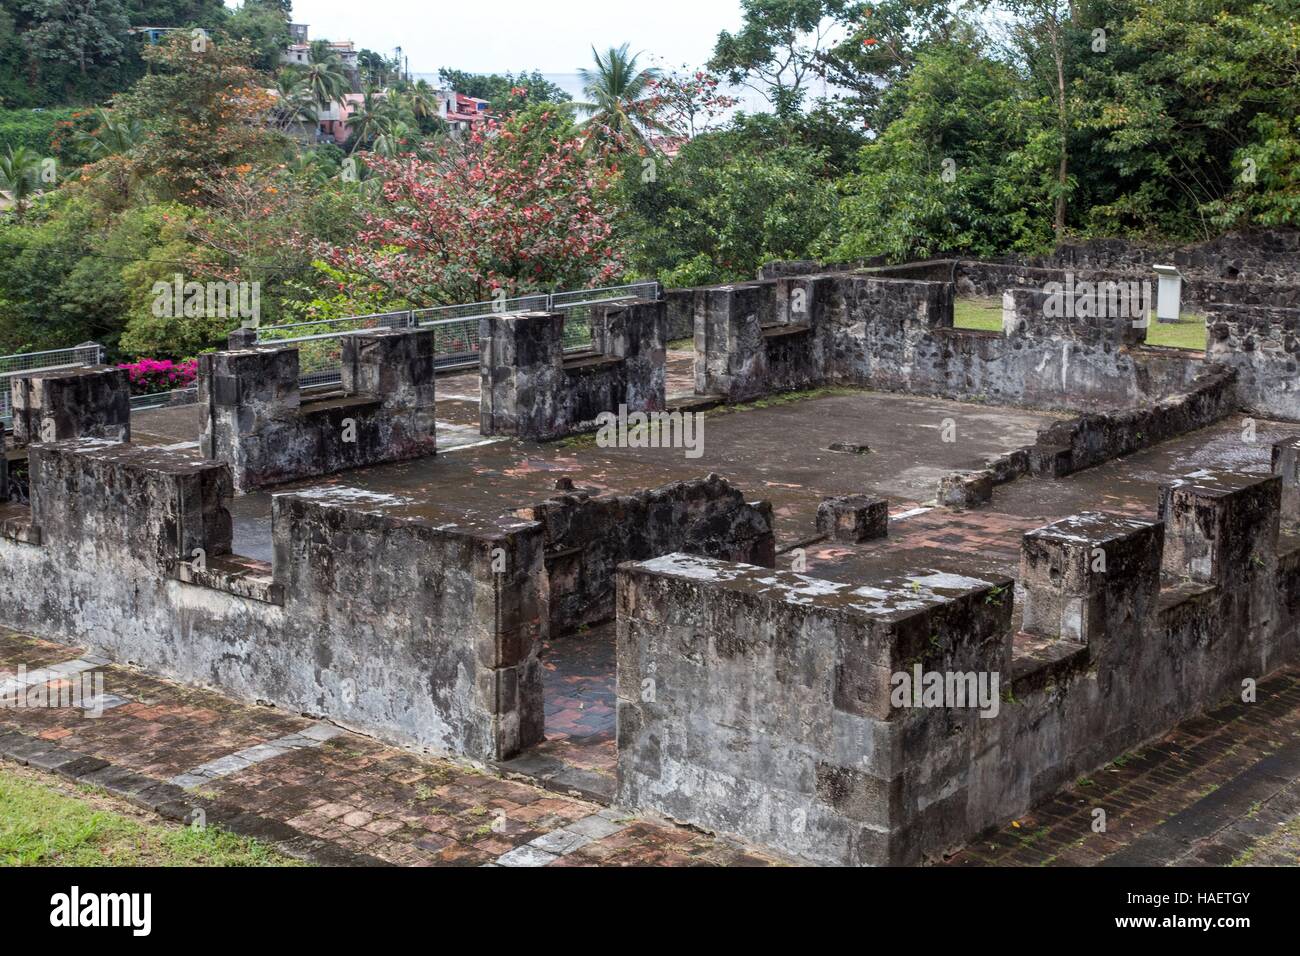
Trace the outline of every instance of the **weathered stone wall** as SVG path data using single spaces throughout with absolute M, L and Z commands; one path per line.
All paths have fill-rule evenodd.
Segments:
M 615 572 L 620 563 L 679 551 L 768 567 L 775 566 L 775 543 L 770 505 L 766 502 L 748 503 L 741 492 L 715 474 L 703 479 L 675 482 L 663 487 L 624 495 L 593 495 L 578 490 L 518 511 L 518 517 L 538 522 L 544 530 L 551 634 L 556 636 L 615 617 Z
M 510 435 L 527 440 L 546 441 L 593 428 L 598 416 L 625 406 L 629 412 L 661 411 L 665 406 L 665 300 L 592 307 L 593 350 L 566 356 L 563 343 L 564 315 L 560 313 L 523 313 L 487 317 L 480 321 L 480 431 L 485 435 Z
M 1008 579 L 958 576 L 928 570 L 856 586 L 678 554 L 623 567 L 619 583 L 619 801 L 631 808 L 652 809 L 707 829 L 733 833 L 814 862 L 902 864 L 940 855 L 1017 815 L 1063 786 L 1233 692 L 1296 658 L 1300 584 L 1300 550 L 1278 536 L 1281 478 L 1205 471 L 1163 490 L 1159 522 L 1089 512 L 1025 535 L 1020 583 L 1025 591 L 1024 634 L 1012 644 L 1013 590 Z M 896 697 L 896 676 L 921 673 L 999 676 L 996 713 L 950 699 L 918 708 Z
M 1054 424 L 1040 431 L 1031 455 L 1033 472 L 1044 477 L 1060 477 L 1151 446 L 1160 442 L 1207 426 L 1231 414 L 1238 406 L 1235 370 L 1207 365 L 1201 375 L 1184 390 L 1138 408 L 1099 413 L 1087 413 L 1075 419 Z
M 1174 350 L 1144 348 L 1145 321 L 1131 317 L 1141 302 L 1123 300 L 1108 290 L 1081 296 L 1072 288 L 1062 297 L 1034 288 L 1010 288 L 1005 294 L 1002 333 L 953 329 L 953 283 L 936 280 L 952 263 L 929 263 L 907 268 L 928 279 L 881 278 L 877 273 L 804 276 L 696 291 L 696 392 L 741 402 L 773 392 L 832 383 L 987 402 L 1086 412 L 1081 418 L 1056 426 L 989 478 L 989 485 L 1025 474 L 1064 475 L 1216 421 L 1236 408 L 1233 373 Z M 960 491 L 982 478 L 961 475 Z
M 130 436 L 130 396 L 128 376 L 125 370 L 103 365 L 57 371 L 39 371 L 11 379 L 13 447 L 23 447 L 33 442 L 68 440 L 78 438 L 97 438 L 113 441 L 127 441 Z
M 1113 269 L 1149 272 L 1153 264 L 1173 263 L 1184 273 L 1214 278 L 1294 284 L 1300 272 L 1300 230 L 1279 229 L 1229 233 L 1206 242 L 1179 247 L 1164 245 L 1160 246 L 1120 239 L 1099 239 L 1063 244 L 1050 256 L 1028 258 L 1026 263 L 1061 268 Z
M 1236 369 L 1239 377 L 1237 390 L 1242 407 L 1253 414 L 1300 422 L 1300 308 L 1289 309 L 1249 306 L 1214 304 L 1208 308 L 1209 335 L 1207 359 Z
M 902 711 L 890 708 L 889 676 L 920 661 L 962 670 L 1002 670 L 1005 662 L 1012 601 L 1010 580 L 992 582 L 938 573 L 861 588 L 702 558 L 675 555 L 623 567 L 620 573 L 618 615 L 618 803 L 631 808 L 652 809 L 680 821 L 749 839 L 813 862 L 845 864 L 901 864 L 918 860 L 923 848 L 951 832 L 952 805 L 965 798 L 962 792 L 945 792 L 961 740 L 971 735 L 976 712 Z
M 1082 263 L 1063 265 L 1043 264 L 1049 260 L 1033 259 L 1021 262 L 945 259 L 871 268 L 864 273 L 884 278 L 954 282 L 958 296 L 996 297 L 1015 287 L 1042 291 L 1050 283 L 1084 282 L 1150 282 L 1154 291 L 1158 280 L 1148 264 L 1143 269 L 1103 268 Z M 1295 274 L 1279 269 L 1284 281 L 1276 282 L 1259 279 L 1233 278 L 1202 272 L 1185 273 L 1182 289 L 1183 311 L 1203 311 L 1212 304 L 1221 302 L 1280 307 L 1300 307 L 1300 287 Z M 1169 258 L 1157 258 L 1151 261 L 1168 264 Z
M 32 528 L 0 537 L 0 611 L 6 624 L 42 636 L 84 645 L 117 661 L 131 661 L 155 673 L 326 718 L 391 741 L 486 759 L 506 757 L 541 739 L 543 720 L 538 652 L 545 629 L 541 527 L 515 519 L 456 519 L 350 489 L 324 489 L 274 497 L 273 514 L 274 566 L 230 555 L 229 469 L 174 452 L 93 441 L 32 446 Z
M 229 464 L 237 493 L 387 461 L 400 461 L 436 453 L 434 336 L 426 330 L 375 330 L 343 338 L 341 392 L 306 399 L 299 390 L 299 356 L 296 348 L 257 348 L 199 355 L 199 401 L 207 409 L 200 444 L 204 457 Z

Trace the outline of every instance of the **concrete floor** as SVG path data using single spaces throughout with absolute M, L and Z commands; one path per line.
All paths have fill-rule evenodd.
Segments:
M 940 478 L 955 470 L 979 468 L 990 458 L 1033 442 L 1037 431 L 1058 416 L 1025 410 L 982 406 L 878 392 L 837 390 L 794 401 L 785 399 L 705 413 L 702 456 L 688 459 L 683 449 L 598 448 L 592 438 L 544 444 L 483 440 L 472 426 L 452 424 L 465 419 L 467 402 L 449 398 L 439 403 L 439 456 L 415 461 L 379 466 L 277 487 L 275 493 L 314 488 L 355 488 L 394 497 L 384 510 L 410 515 L 452 518 L 462 513 L 498 514 L 544 499 L 554 490 L 556 478 L 571 478 L 577 487 L 608 491 L 631 491 L 718 472 L 753 498 L 773 501 L 779 540 L 792 542 L 813 534 L 817 506 L 824 496 L 863 493 L 886 497 L 899 509 L 934 498 Z M 271 491 L 259 491 L 233 500 L 236 552 L 269 561 Z M 135 443 L 177 445 L 197 437 L 199 411 L 191 407 L 137 413 L 132 423 Z M 830 451 L 833 442 L 870 446 L 867 454 Z M 943 441 L 946 423 L 954 427 L 953 441 Z
M 497 515 L 548 497 L 560 477 L 596 491 L 628 491 L 718 472 L 754 498 L 773 502 L 779 543 L 786 548 L 813 535 L 816 508 L 824 496 L 863 493 L 888 498 L 892 515 L 889 539 L 860 546 L 811 545 L 801 553 L 809 574 L 858 583 L 907 571 L 932 569 L 1017 575 L 1022 533 L 1083 510 L 1100 510 L 1154 517 L 1160 486 L 1202 467 L 1269 473 L 1271 443 L 1300 432 L 1300 425 L 1257 421 L 1249 442 L 1246 417 L 1234 415 L 1216 425 L 1058 481 L 1023 479 L 997 488 L 991 506 L 963 512 L 931 507 L 940 477 L 953 471 L 978 468 L 992 457 L 1033 442 L 1037 431 L 1062 415 L 860 390 L 827 390 L 794 400 L 786 396 L 705 414 L 702 456 L 690 460 L 681 449 L 598 448 L 591 437 L 545 444 L 483 438 L 477 432 L 477 373 L 463 373 L 439 379 L 439 455 L 434 458 L 362 469 L 243 496 L 232 501 L 236 552 L 269 562 L 271 494 L 314 488 L 354 488 L 389 496 L 384 511 L 453 520 L 461 514 Z M 136 443 L 196 447 L 200 409 L 193 406 L 140 412 L 132 420 Z M 669 378 L 679 387 L 689 380 L 689 355 L 672 352 Z M 866 454 L 830 451 L 832 443 L 869 446 Z M 945 425 L 951 425 L 953 441 L 943 441 Z

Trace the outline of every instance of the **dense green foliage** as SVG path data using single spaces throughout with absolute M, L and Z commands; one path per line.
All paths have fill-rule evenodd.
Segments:
M 1300 13 L 1294 0 L 745 0 L 741 25 L 719 36 L 709 69 L 662 73 L 650 54 L 625 45 L 595 52 L 581 104 L 534 71 L 482 76 L 444 69 L 440 84 L 489 101 L 499 126 L 453 140 L 430 84 L 405 81 L 399 61 L 363 49 L 357 76 L 318 40 L 307 65 L 280 66 L 291 10 L 283 0 L 252 0 L 229 10 L 218 0 L 0 0 L 0 191 L 0 353 L 100 340 L 121 355 L 180 359 L 218 344 L 233 324 L 227 317 L 156 314 L 153 287 L 176 277 L 259 284 L 263 322 L 323 319 L 512 289 L 650 276 L 677 286 L 746 279 L 770 258 L 916 258 L 949 251 L 982 256 L 1046 250 L 1067 236 L 1118 235 L 1185 241 L 1251 225 L 1295 226 L 1300 215 Z M 311 134 L 318 111 L 353 89 L 365 93 L 348 119 L 348 142 L 319 144 Z M 763 93 L 772 112 L 734 115 L 719 77 Z M 196 52 L 187 28 L 153 42 L 127 31 L 137 25 L 207 29 L 211 38 Z

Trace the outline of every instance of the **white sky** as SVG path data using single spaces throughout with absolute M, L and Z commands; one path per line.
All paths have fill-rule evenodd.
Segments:
M 390 54 L 400 44 L 414 73 L 431 73 L 444 66 L 476 72 L 499 72 L 537 69 L 550 73 L 571 73 L 591 63 L 591 45 L 601 49 L 629 42 L 634 53 L 643 50 L 669 67 L 700 66 L 708 59 L 719 31 L 737 29 L 741 23 L 740 0 L 456 0 L 293 0 L 293 21 L 310 24 L 310 37 L 353 41 L 360 47 Z

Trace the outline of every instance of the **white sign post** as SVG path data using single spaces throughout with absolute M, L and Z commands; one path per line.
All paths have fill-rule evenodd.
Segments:
M 1157 319 L 1161 322 L 1178 322 L 1181 312 L 1181 295 L 1182 277 L 1175 265 L 1154 265 L 1153 268 L 1158 276 Z

